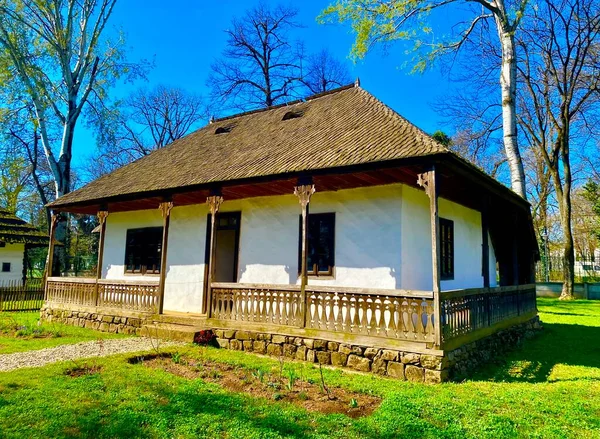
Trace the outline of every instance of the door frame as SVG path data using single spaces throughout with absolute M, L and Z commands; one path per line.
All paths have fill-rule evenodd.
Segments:
M 215 232 L 222 230 L 235 230 L 234 262 L 233 271 L 234 269 L 234 283 L 237 283 L 239 279 L 239 272 L 238 274 L 240 252 L 239 251 L 240 245 L 241 223 L 241 211 L 229 211 L 225 212 L 218 212 L 216 216 L 216 221 Z M 209 212 L 207 215 L 206 242 L 205 247 L 205 267 L 208 267 L 209 254 L 210 250 L 211 228 L 211 215 Z M 219 226 L 219 219 L 224 217 L 234 218 L 236 219 L 235 226 Z M 218 247 L 218 238 L 215 242 Z M 216 264 L 216 260 L 212 262 Z M 215 253 L 216 255 L 216 248 Z

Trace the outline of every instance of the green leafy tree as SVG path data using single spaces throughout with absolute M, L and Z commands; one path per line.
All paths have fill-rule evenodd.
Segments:
M 39 134 L 42 151 L 53 179 L 55 198 L 72 191 L 73 175 L 71 168 L 74 136 L 79 119 L 86 110 L 93 111 L 94 105 L 102 106 L 112 85 L 120 78 L 144 73 L 145 64 L 131 64 L 126 61 L 122 36 L 118 35 L 115 41 L 106 38 L 104 34 L 117 0 L 0 0 L 0 78 L 12 77 L 10 93 L 4 97 L 4 103 L 10 106 L 25 103 L 32 106 L 32 124 Z M 66 241 L 67 224 L 63 219 L 57 227 L 56 236 L 59 241 Z M 65 253 L 63 247 L 58 247 L 59 259 L 64 266 Z
M 443 145 L 447 147 L 450 147 L 453 143 L 451 138 L 444 132 L 440 130 L 438 130 L 432 134 L 432 137 L 437 141 Z
M 582 194 L 585 199 L 589 201 L 592 207 L 592 211 L 594 215 L 594 221 L 593 232 L 596 237 L 600 240 L 600 184 L 592 180 L 588 180 L 584 186 Z
M 321 21 L 330 20 L 335 17 L 341 22 L 350 22 L 356 37 L 352 52 L 355 57 L 363 58 L 372 46 L 379 43 L 385 44 L 400 40 L 414 41 L 415 45 L 414 49 L 419 56 L 415 64 L 415 70 L 422 71 L 440 56 L 451 53 L 456 53 L 476 32 L 479 26 L 488 26 L 491 21 L 495 27 L 502 58 L 499 78 L 501 93 L 504 149 L 510 169 L 512 189 L 526 199 L 525 174 L 517 139 L 516 93 L 517 60 L 515 42 L 515 36 L 528 0 L 436 0 L 339 0 L 330 6 L 320 16 Z M 457 11 L 462 6 L 472 16 L 467 22 L 457 23 L 455 35 L 446 41 L 432 41 L 431 15 L 436 12 L 443 13 L 452 7 Z

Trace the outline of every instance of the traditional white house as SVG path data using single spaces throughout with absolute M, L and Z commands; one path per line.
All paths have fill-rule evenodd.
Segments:
M 48 235 L 16 216 L 11 212 L 4 208 L 0 208 L 0 287 L 8 285 L 14 285 L 24 283 L 26 278 L 26 260 L 27 250 L 34 247 L 47 246 L 49 241 Z
M 57 213 L 99 214 L 101 242 L 97 280 L 48 279 L 49 308 L 88 306 L 159 314 L 177 316 L 187 312 L 209 327 L 264 330 L 271 333 L 302 334 L 318 329 L 323 338 L 348 340 L 348 334 L 360 334 L 365 345 L 372 337 L 385 345 L 408 342 L 412 350 L 456 348 L 464 335 L 483 329 L 485 333 L 530 320 L 536 316 L 535 293 L 530 287 L 537 250 L 528 202 L 440 144 L 356 84 L 293 103 L 219 119 L 178 141 L 58 199 L 49 206 Z

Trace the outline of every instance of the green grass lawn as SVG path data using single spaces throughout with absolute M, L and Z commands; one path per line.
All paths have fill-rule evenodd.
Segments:
M 382 405 L 370 416 L 356 419 L 337 414 L 321 414 L 283 402 L 226 391 L 216 384 L 200 379 L 187 379 L 139 364 L 129 364 L 125 355 L 98 360 L 93 365 L 103 367 L 99 373 L 75 377 L 64 375 L 73 364 L 58 364 L 38 369 L 26 369 L 0 374 L 0 438 L 51 437 L 249 438 L 510 438 L 515 437 L 556 438 L 600 438 L 600 303 L 578 301 L 565 304 L 551 299 L 540 299 L 539 307 L 545 331 L 499 363 L 482 370 L 471 381 L 431 386 L 332 370 L 324 372 L 326 384 L 374 394 L 383 397 Z M 232 351 L 189 347 L 189 355 L 200 356 L 254 370 L 259 369 L 267 371 L 280 366 L 277 360 Z M 319 380 L 318 368 L 305 371 L 312 380 Z M 285 367 L 300 367 L 300 363 L 288 363 Z
M 94 330 L 55 323 L 43 323 L 38 325 L 40 313 L 36 312 L 0 312 L 0 355 L 17 352 L 53 347 L 64 344 L 70 344 L 85 341 L 121 337 L 120 335 L 99 332 Z

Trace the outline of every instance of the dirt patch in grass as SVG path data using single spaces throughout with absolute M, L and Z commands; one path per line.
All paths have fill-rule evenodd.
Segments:
M 85 364 L 83 365 L 78 365 L 68 369 L 64 373 L 65 375 L 76 378 L 77 377 L 92 375 L 102 372 L 102 367 L 98 365 L 91 365 Z
M 271 373 L 266 373 L 259 370 L 252 370 L 223 363 L 162 355 L 155 355 L 148 357 L 135 357 L 130 359 L 130 363 L 140 363 L 149 368 L 160 369 L 187 379 L 201 379 L 218 384 L 230 391 L 248 394 L 252 396 L 291 403 L 311 411 L 316 411 L 326 414 L 338 413 L 347 415 L 352 418 L 357 418 L 369 415 L 381 405 L 381 398 L 340 388 L 328 387 L 325 383 L 306 380 L 293 369 L 289 369 Z

